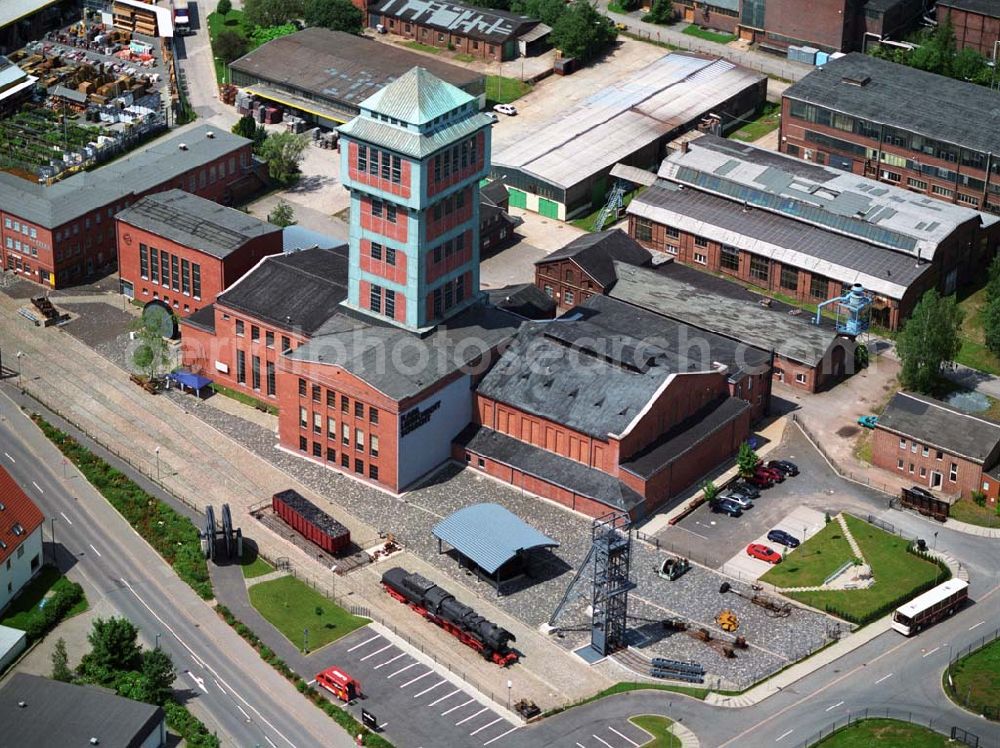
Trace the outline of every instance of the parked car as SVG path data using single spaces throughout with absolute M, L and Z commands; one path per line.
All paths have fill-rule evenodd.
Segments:
M 796 464 L 786 460 L 771 460 L 766 463 L 766 467 L 777 470 L 788 476 L 796 476 L 800 473 Z
M 742 515 L 742 510 L 740 506 L 729 500 L 717 500 L 711 503 L 711 507 L 712 511 L 718 513 L 724 513 L 732 517 L 738 517 Z
M 498 104 L 493 107 L 494 111 L 504 114 L 508 116 L 513 116 L 517 115 L 517 111 L 516 107 L 510 104 Z
M 765 466 L 767 465 L 758 467 L 758 470 L 762 470 L 767 471 L 771 474 L 772 480 L 777 483 L 784 482 L 786 475 L 782 470 L 773 467 Z
M 488 117 L 491 122 L 495 124 L 499 122 L 499 119 L 496 114 L 495 114 L 491 112 L 485 112 L 486 116 Z
M 747 478 L 747 481 L 758 488 L 768 488 L 774 485 L 774 479 L 772 473 L 765 468 L 758 468 L 753 475 Z
M 800 545 L 800 541 L 789 533 L 779 529 L 772 529 L 767 535 L 768 540 L 779 544 L 789 548 L 795 548 Z
M 782 559 L 781 555 L 769 547 L 762 544 L 758 544 L 754 543 L 747 546 L 747 552 L 748 556 L 764 561 L 771 564 L 776 564 L 780 563 Z
M 726 490 L 719 497 L 720 500 L 731 501 L 740 507 L 740 508 L 745 510 L 753 507 L 753 502 L 749 497 L 734 491 Z
M 858 418 L 857 421 L 858 424 L 866 428 L 873 429 L 876 427 L 878 420 L 878 416 L 874 415 L 863 415 Z
M 758 499 L 761 495 L 760 490 L 755 486 L 743 480 L 732 483 L 727 489 L 731 491 L 736 491 L 752 499 Z

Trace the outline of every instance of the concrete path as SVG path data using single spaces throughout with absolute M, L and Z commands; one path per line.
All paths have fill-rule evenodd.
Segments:
M 953 364 L 951 368 L 945 368 L 943 372 L 945 377 L 964 388 L 982 393 L 1000 399 L 1000 378 L 984 372 L 959 364 Z

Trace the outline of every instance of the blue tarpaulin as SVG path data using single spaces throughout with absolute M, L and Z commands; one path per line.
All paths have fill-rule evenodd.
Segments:
M 184 388 L 192 389 L 198 391 L 212 383 L 212 380 L 207 377 L 192 372 L 184 371 L 178 371 L 168 374 L 168 378 Z

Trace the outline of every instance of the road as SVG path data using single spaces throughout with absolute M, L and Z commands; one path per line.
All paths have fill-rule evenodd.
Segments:
M 44 533 L 49 539 L 54 529 L 60 566 L 73 566 L 92 601 L 101 597 L 140 628 L 145 639 L 152 641 L 159 634 L 159 645 L 171 655 L 179 674 L 174 687 L 188 691 L 198 712 L 204 713 L 227 745 L 285 748 L 330 745 L 346 748 L 354 744 L 350 737 L 268 665 L 184 583 L 150 546 L 137 535 L 121 516 L 69 465 L 64 479 L 61 455 L 5 393 L 0 393 L 0 462 L 39 505 L 46 517 Z

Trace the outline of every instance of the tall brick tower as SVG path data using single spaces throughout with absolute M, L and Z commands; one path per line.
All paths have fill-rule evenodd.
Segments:
M 426 331 L 476 301 L 479 293 L 479 182 L 488 173 L 490 148 L 490 118 L 478 111 L 476 98 L 417 66 L 360 104 L 360 115 L 341 128 L 341 178 L 351 194 L 349 243 L 350 263 L 347 305 L 414 331 Z

